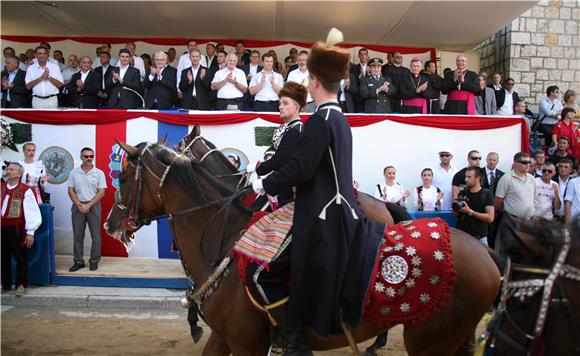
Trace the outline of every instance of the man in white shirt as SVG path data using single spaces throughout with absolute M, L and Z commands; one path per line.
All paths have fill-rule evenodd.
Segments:
M 308 87 L 309 75 L 308 69 L 306 65 L 308 60 L 308 56 L 309 56 L 307 52 L 301 52 L 298 56 L 298 68 L 290 72 L 287 79 L 288 82 L 296 82 L 305 86 Z M 314 112 L 316 106 L 312 97 L 309 92 L 307 99 L 308 103 L 306 107 L 302 108 L 301 112 Z
M 72 75 L 80 71 L 79 61 L 78 57 L 74 54 L 71 54 L 68 58 L 68 67 L 63 70 L 62 73 L 63 80 L 63 84 L 66 85 L 70 82 Z
M 197 41 L 194 39 L 189 39 L 187 42 L 187 52 L 180 56 L 179 61 L 177 68 L 177 83 L 176 87 L 179 88 L 181 78 L 181 74 L 183 70 L 192 66 L 190 55 L 190 51 L 197 48 Z M 207 68 L 207 64 L 206 60 L 203 55 L 200 60 L 200 65 Z
M 542 170 L 542 176 L 535 178 L 534 212 L 534 219 L 552 221 L 554 220 L 553 210 L 556 210 L 560 208 L 561 204 L 558 184 L 552 180 L 556 172 L 555 164 L 547 162 Z
M 176 58 L 176 49 L 172 47 L 170 48 L 169 48 L 167 52 L 168 56 L 168 61 L 169 65 L 177 69 L 179 62 L 178 58 Z
M 143 59 L 136 55 L 136 44 L 133 42 L 127 42 L 126 44 L 126 48 L 130 51 L 132 56 L 131 63 L 135 68 L 139 70 L 140 74 L 140 78 L 142 82 L 143 81 L 145 77 L 145 73 L 146 73 L 144 64 Z
M 515 106 L 520 100 L 518 93 L 513 90 L 515 82 L 512 78 L 508 78 L 505 82 L 505 88 L 498 92 L 496 92 L 497 105 L 498 109 L 496 115 L 506 115 L 510 116 L 515 114 Z
M 64 57 L 63 52 L 59 50 L 55 50 L 54 52 L 53 50 L 53 58 L 57 63 L 62 73 L 62 71 L 67 67 L 65 63 L 64 62 Z
M 81 150 L 81 155 L 82 165 L 72 170 L 68 182 L 68 194 L 72 202 L 72 220 L 74 239 L 74 264 L 68 271 L 75 272 L 85 267 L 83 255 L 83 248 L 86 226 L 88 224 L 92 242 L 89 262 L 91 271 L 97 270 L 101 255 L 101 222 L 100 224 L 101 211 L 100 200 L 104 197 L 106 186 L 106 181 L 104 173 L 93 165 L 95 153 L 91 148 L 85 147 Z
M 569 224 L 575 219 L 580 218 L 580 169 L 578 169 L 578 177 L 569 181 L 567 191 L 564 198 L 565 206 L 565 223 Z
M 100 51 L 93 61 L 92 68 L 95 69 L 98 67 L 103 65 L 102 61 L 101 60 L 101 54 L 104 52 L 109 53 L 109 60 L 106 64 L 108 65 L 115 66 L 117 65 L 117 59 L 111 56 L 111 44 L 107 43 L 108 44 L 104 44 L 100 47 Z
M 250 82 L 249 89 L 250 94 L 254 96 L 253 110 L 260 112 L 278 112 L 279 101 L 278 100 L 278 94 L 283 86 L 284 82 L 282 75 L 273 71 L 273 64 L 274 58 L 272 54 L 266 53 L 262 56 L 263 66 L 263 70 L 253 75 Z
M 433 180 L 432 185 L 440 189 L 443 194 L 443 198 L 441 208 L 441 210 L 451 210 L 452 200 L 452 181 L 454 176 L 457 172 L 457 170 L 451 163 L 453 156 L 449 149 L 444 149 L 439 151 L 440 164 L 436 166 L 433 172 Z
M 17 272 L 16 277 L 16 296 L 21 296 L 26 293 L 27 281 L 27 269 L 26 248 L 32 247 L 34 240 L 34 234 L 42 222 L 41 214 L 32 190 L 20 181 L 25 169 L 18 163 L 12 161 L 6 169 L 6 182 L 2 181 L 1 186 L 2 206 L 1 229 L 1 285 L 3 293 L 12 289 L 12 256 L 16 259 Z
M 247 84 L 246 77 L 243 71 L 236 67 L 238 60 L 236 53 L 229 53 L 226 58 L 226 67 L 216 72 L 211 85 L 211 89 L 217 91 L 217 99 L 216 110 L 242 110 L 243 108 L 242 101 L 243 95 L 247 90 Z
M 48 50 L 40 46 L 36 48 L 35 53 L 38 63 L 34 63 L 28 67 L 25 79 L 27 88 L 33 92 L 32 106 L 33 109 L 56 109 L 58 106 L 58 100 L 57 96 L 60 88 L 64 85 L 62 75 L 58 66 L 48 61 Z
M 50 56 L 51 47 L 49 43 L 47 42 L 40 42 L 39 47 L 42 47 L 46 49 L 47 51 L 47 57 L 48 57 L 47 61 L 56 65 L 59 66 L 59 62 Z M 36 57 L 36 51 L 34 52 L 35 58 L 32 59 L 30 65 L 38 63 L 38 59 Z
M 572 179 L 570 176 L 573 171 L 573 162 L 569 159 L 566 158 L 557 163 L 557 167 L 558 175 L 554 179 L 558 184 L 559 188 L 560 200 L 562 203 L 559 209 L 556 209 L 554 214 L 558 221 L 564 222 L 565 218 L 565 208 L 564 197 L 567 192 L 568 186 Z

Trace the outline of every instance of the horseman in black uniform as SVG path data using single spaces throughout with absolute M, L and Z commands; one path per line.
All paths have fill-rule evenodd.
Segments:
M 384 231 L 384 225 L 370 224 L 357 205 L 352 184 L 352 136 L 348 122 L 342 113 L 337 98 L 341 80 L 345 77 L 348 70 L 350 56 L 347 51 L 333 45 L 342 40 L 342 34 L 333 28 L 326 43 L 319 42 L 313 45 L 308 61 L 309 77 L 308 88 L 318 107 L 306 123 L 296 151 L 288 163 L 265 178 L 253 182 L 254 191 L 275 195 L 291 187 L 296 186 L 296 195 L 293 225 L 291 232 L 291 248 L 286 250 L 289 255 L 290 266 L 285 266 L 291 275 L 290 296 L 287 308 L 286 332 L 286 355 L 311 355 L 312 351 L 305 338 L 303 328 L 309 327 L 320 336 L 342 333 L 345 322 L 354 329 L 361 321 L 364 298 L 369 287 L 374 262 Z

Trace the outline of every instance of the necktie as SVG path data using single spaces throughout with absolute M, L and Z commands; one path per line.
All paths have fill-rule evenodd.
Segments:
M 493 186 L 493 185 L 495 181 L 495 175 L 493 171 L 491 173 L 490 171 L 489 183 L 490 187 Z

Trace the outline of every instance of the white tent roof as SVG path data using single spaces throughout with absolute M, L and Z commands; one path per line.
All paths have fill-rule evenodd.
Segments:
M 169 2 L 159 1 L 69 1 L 1 1 L 1 30 L 3 35 L 36 36 L 89 36 L 94 37 L 177 38 L 230 39 L 281 40 L 311 42 L 324 38 L 331 26 L 343 30 L 346 43 L 417 47 L 432 47 L 444 50 L 462 50 L 469 49 L 507 24 L 538 2 L 535 1 L 380 1 L 367 2 L 355 1 L 338 2 L 264 1 L 243 2 L 227 1 Z

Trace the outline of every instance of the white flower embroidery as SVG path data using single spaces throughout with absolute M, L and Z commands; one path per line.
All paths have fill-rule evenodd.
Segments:
M 387 234 L 391 236 L 396 234 L 398 233 L 394 230 L 392 230 Z
M 376 282 L 375 285 L 375 290 L 380 293 L 384 291 L 385 287 L 383 283 L 379 282 Z
M 406 288 L 405 287 L 401 287 L 398 292 L 399 296 L 403 296 L 406 292 Z
M 413 277 L 418 278 L 422 275 L 422 271 L 418 268 L 413 268 L 412 273 Z
M 402 239 L 403 237 L 403 235 L 399 234 L 398 234 L 394 236 L 394 240 L 398 241 Z
M 404 313 L 408 313 L 410 311 L 410 307 L 409 303 L 402 303 L 400 306 L 400 310 Z
M 422 234 L 421 233 L 420 231 L 415 231 L 413 232 L 409 235 L 413 238 L 420 238 Z
M 414 230 L 417 228 L 413 225 L 406 227 L 407 230 Z
M 438 261 L 442 261 L 444 258 L 445 257 L 443 252 L 439 250 L 436 250 L 433 254 L 434 258 Z
M 415 255 L 416 251 L 416 249 L 412 246 L 410 246 L 406 248 L 406 254 L 410 256 L 411 256 Z
M 394 249 L 393 248 L 392 246 L 389 246 L 384 249 L 382 250 L 385 252 L 390 252 Z
M 436 285 L 440 282 L 440 277 L 436 275 L 432 275 L 429 280 L 431 284 Z
M 429 295 L 429 294 L 426 293 L 422 293 L 419 298 L 421 302 L 425 304 L 428 303 L 431 299 Z
M 421 265 L 422 261 L 422 259 L 418 256 L 413 256 L 412 261 L 411 263 L 415 266 L 417 266 Z
M 386 306 L 384 306 L 384 307 L 380 309 L 380 314 L 383 316 L 388 316 L 386 315 L 390 314 L 390 308 Z
M 438 239 L 440 238 L 440 234 L 437 232 L 431 232 L 430 236 L 432 236 L 430 237 L 434 239 Z
M 385 293 L 388 297 L 392 298 L 395 297 L 395 289 L 391 287 L 387 287 L 389 288 L 386 288 Z
M 402 243 L 397 243 L 399 244 L 395 245 L 394 249 L 396 250 L 394 251 L 400 251 L 404 248 L 404 244 Z
M 432 227 L 437 227 L 438 225 L 438 224 L 434 222 L 431 222 L 426 225 L 430 227 L 434 228 Z
M 407 288 L 411 288 L 415 286 L 416 283 L 414 279 L 408 279 L 406 282 L 406 286 Z

